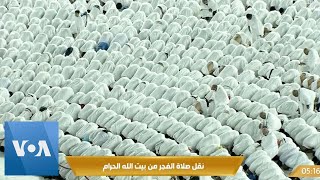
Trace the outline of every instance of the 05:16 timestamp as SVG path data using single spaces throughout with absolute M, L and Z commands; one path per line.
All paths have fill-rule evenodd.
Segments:
M 316 167 L 312 167 L 312 166 L 310 167 L 305 167 L 301 169 L 301 174 L 306 175 L 317 175 L 315 176 L 320 177 L 320 168 Z

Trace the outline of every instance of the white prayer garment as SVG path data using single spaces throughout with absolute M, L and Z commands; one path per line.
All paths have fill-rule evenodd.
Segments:
M 270 133 L 266 136 L 262 137 L 261 142 L 261 146 L 267 153 L 270 157 L 271 159 L 275 157 L 278 153 L 278 148 L 277 139 L 274 133 L 270 132 L 272 133 Z
M 70 31 L 74 34 L 78 34 L 84 29 L 87 19 L 86 21 L 87 15 L 82 16 L 82 15 L 79 10 L 76 10 L 73 19 L 72 17 L 73 23 L 71 26 L 72 31 Z
M 295 90 L 293 91 L 293 95 L 296 97 L 298 97 L 299 109 L 301 114 L 303 114 L 307 111 L 309 110 L 313 110 L 314 108 L 314 103 L 316 95 L 315 92 L 312 91 L 304 88 L 299 89 L 301 90 Z
M 278 131 L 281 127 L 282 125 L 280 120 L 277 116 L 277 115 L 270 112 L 266 113 L 262 112 L 261 114 L 260 112 L 260 118 L 267 123 L 268 127 L 271 131 Z

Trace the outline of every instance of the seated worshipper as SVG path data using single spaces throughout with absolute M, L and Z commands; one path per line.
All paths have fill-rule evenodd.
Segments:
M 48 119 L 51 115 L 51 111 L 46 107 L 42 106 L 44 107 L 41 107 L 36 113 L 35 112 L 31 118 L 32 121 L 44 121 Z
M 299 76 L 297 76 L 294 78 L 294 82 L 300 85 L 302 85 L 302 84 L 305 80 L 309 78 L 310 75 L 308 73 L 302 72 L 304 73 L 299 74 Z
M 281 121 L 277 116 L 277 115 L 274 114 L 270 112 L 261 112 L 259 118 L 260 119 L 263 121 L 265 121 L 268 125 L 270 130 L 272 131 L 276 131 L 280 130 L 281 126 L 282 126 Z
M 232 150 L 236 155 L 240 155 L 243 154 L 248 147 L 254 144 L 254 142 L 250 135 L 246 134 L 242 134 L 237 137 L 236 138 L 234 142 L 234 144 Z
M 305 58 L 303 62 L 310 70 L 314 68 L 314 64 L 315 65 L 320 63 L 320 61 L 319 55 L 316 49 L 312 49 L 304 48 L 303 51 L 305 55 Z
M 256 120 L 252 120 L 241 126 L 240 131 L 241 133 L 245 133 L 250 135 L 253 139 L 256 142 L 261 140 L 261 137 L 269 131 L 267 126 L 263 126 L 261 122 L 262 121 Z M 242 123 L 237 123 L 240 124 Z
M 271 159 L 275 157 L 278 153 L 278 142 L 277 138 L 273 132 L 269 132 L 267 125 L 267 122 L 264 123 L 266 123 L 262 128 L 262 132 L 264 136 L 262 137 L 261 142 L 261 146 L 263 149 L 263 150 L 267 152 L 268 156 L 270 156 Z
M 231 40 L 230 42 L 231 44 L 240 45 L 240 44 L 246 46 L 246 47 L 251 46 L 251 42 L 248 36 L 243 32 L 238 32 Z
M 309 110 L 313 111 L 314 109 L 315 100 L 316 96 L 315 92 L 305 88 L 301 88 L 298 90 L 293 90 L 292 93 L 294 97 L 297 97 L 297 100 L 295 100 L 299 103 L 299 107 L 300 113 L 301 115 L 308 111 Z
M 319 77 L 316 77 L 314 81 L 312 82 L 311 83 L 310 88 L 311 90 L 316 92 L 319 93 L 320 91 L 320 81 Z

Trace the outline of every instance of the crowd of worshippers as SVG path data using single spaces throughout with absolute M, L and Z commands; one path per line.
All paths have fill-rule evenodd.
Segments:
M 88 10 L 82 12 L 78 9 L 74 11 L 73 23 L 70 28 L 71 28 L 72 34 L 72 35 L 75 39 L 79 34 L 87 25 L 89 20 L 95 20 L 95 19 L 101 12 L 101 10 L 103 14 L 106 14 L 106 10 L 99 9 L 105 4 L 105 1 L 99 1 L 101 5 L 102 6 L 97 5 L 93 5 L 90 9 L 86 9 Z M 108 50 L 109 46 L 108 40 L 110 40 L 110 36 L 108 37 L 105 33 L 99 40 L 97 45 L 94 47 L 95 51 L 104 50 Z M 114 6 L 120 11 L 124 10 L 124 9 L 128 8 L 120 2 L 119 2 Z M 74 52 L 74 48 L 72 47 L 68 47 L 65 53 L 65 57 L 70 55 Z M 71 4 L 75 3 L 78 1 L 74 0 L 70 0 Z M 82 57 L 85 53 L 83 52 L 81 53 L 80 53 L 79 57 Z M 80 52 L 75 52 L 78 53 Z
M 303 48 L 303 54 L 306 58 L 299 63 L 299 70 L 300 74 L 294 79 L 294 85 L 287 88 L 289 92 L 287 95 L 290 102 L 287 106 L 258 113 L 258 117 L 251 122 L 245 125 L 239 122 L 242 118 L 236 119 L 227 126 L 237 129 L 231 123 L 242 125 L 241 130 L 236 130 L 242 133 L 239 137 L 240 140 L 227 147 L 221 147 L 221 149 L 227 149 L 229 154 L 236 155 L 235 152 L 239 152 L 244 147 L 248 146 L 242 142 L 250 142 L 254 140 L 255 149 L 258 152 L 265 152 L 266 159 L 261 158 L 262 163 L 266 163 L 270 158 L 284 169 L 289 169 L 284 162 L 291 161 L 290 157 L 279 156 L 280 147 L 290 146 L 283 152 L 289 152 L 297 147 L 291 147 L 289 137 L 293 136 L 286 131 L 284 131 L 284 127 L 291 127 L 303 124 L 299 120 L 295 121 L 290 119 L 303 117 L 313 113 L 320 112 L 320 100 L 319 96 L 320 80 L 319 74 L 320 64 L 319 54 L 315 48 Z M 0 106 L 1 111 L 5 111 L 5 102 L 9 99 L 18 99 L 25 96 L 19 105 L 24 104 L 36 104 L 25 109 L 22 115 L 31 120 L 46 119 L 53 115 L 51 111 L 56 111 L 56 108 L 62 108 L 72 96 L 78 98 L 70 87 L 61 89 L 53 98 L 49 95 L 44 95 L 39 91 L 42 97 L 38 98 L 33 94 L 14 93 L 6 89 L 11 83 L 8 78 L 0 78 Z M 209 88 L 195 87 L 190 82 L 190 89 L 197 89 L 197 94 L 203 95 L 202 97 L 194 95 L 182 100 L 187 110 L 194 111 L 207 117 L 211 117 L 212 113 L 216 110 L 224 106 L 231 106 L 237 102 L 243 102 L 242 106 L 252 107 L 249 101 L 236 97 L 235 91 L 246 89 L 237 81 L 237 90 L 229 89 L 225 86 L 220 85 L 204 86 Z M 254 11 L 250 6 L 243 7 L 243 3 L 238 9 L 246 10 L 245 18 L 247 23 L 246 29 L 236 34 L 230 42 L 231 44 L 242 45 L 248 47 L 261 40 L 271 33 L 274 26 L 270 24 L 264 26 Z M 107 51 L 115 42 L 123 46 L 127 45 L 132 50 L 129 44 L 125 44 L 129 39 L 124 33 L 120 33 L 113 37 L 112 33 L 107 31 L 102 33 L 97 39 L 98 43 L 91 41 L 87 41 L 85 51 L 72 46 L 63 51 L 65 56 L 73 56 L 77 59 L 83 57 L 88 49 L 94 49 L 96 52 L 101 51 Z M 103 13 L 104 15 L 107 11 L 101 9 L 104 2 L 100 2 L 101 6 L 97 5 L 90 6 L 90 9 L 82 8 L 76 9 L 72 18 L 73 23 L 70 27 L 73 38 L 79 38 L 89 24 L 90 20 L 94 20 L 98 14 Z M 210 75 L 220 80 L 238 76 L 238 71 L 235 66 L 213 64 L 213 62 L 208 62 L 205 72 L 201 72 L 203 76 Z M 203 0 L 201 6 L 200 17 L 209 21 L 215 15 L 219 13 L 216 0 Z M 47 84 L 49 88 L 55 87 L 56 84 L 62 84 L 63 76 L 60 74 L 51 77 Z M 131 66 L 124 70 L 122 74 L 132 74 L 130 82 L 134 82 L 132 76 L 140 73 L 146 76 L 146 71 L 139 71 Z M 246 165 L 242 167 L 250 179 L 258 179 L 258 175 Z M 271 76 L 277 71 L 273 69 L 258 78 L 272 80 Z M 285 8 L 278 8 L 271 6 L 269 11 L 279 11 L 280 14 L 284 14 Z M 116 3 L 116 7 L 118 11 L 122 11 L 128 7 L 121 3 Z M 117 91 L 118 85 L 105 87 L 113 93 Z M 152 86 L 141 85 L 141 87 L 145 87 L 146 91 L 153 91 Z M 127 83 L 126 88 L 131 89 L 130 85 L 137 87 L 135 83 Z M 312 161 L 316 164 L 320 163 L 314 154 Z M 189 147 L 190 152 L 199 154 L 199 151 Z M 86 107 L 84 103 L 79 102 L 79 106 L 82 110 Z M 160 62 L 156 64 L 159 68 L 164 67 L 164 63 Z M 119 84 L 124 83 L 126 75 L 123 78 L 117 82 Z M 155 92 L 156 96 L 162 97 L 163 94 Z M 82 82 L 71 81 L 80 86 Z M 17 83 L 11 86 L 22 86 L 23 82 L 20 85 Z M 10 112 L 18 111 L 18 106 Z M 253 114 L 259 109 L 251 109 Z M 190 178 L 195 180 L 200 178 L 196 176 Z M 63 100 L 54 102 L 57 97 Z M 295 158 L 298 159 L 300 154 L 297 152 Z M 220 115 L 228 114 L 227 110 Z M 184 179 L 180 176 L 173 179 Z M 240 112 L 240 110 L 233 108 L 234 111 Z M 274 45 L 270 43 L 268 47 L 270 48 Z M 73 0 L 72 3 L 82 2 Z M 168 110 L 173 107 L 167 105 Z M 48 52 L 45 56 L 51 56 Z M 94 37 L 94 32 L 90 34 Z M 275 92 L 280 94 L 280 90 Z M 87 95 L 84 99 L 91 96 Z M 281 90 L 285 91 L 286 87 Z M 243 123 L 248 122 L 243 120 Z M 166 56 L 168 59 L 168 52 Z

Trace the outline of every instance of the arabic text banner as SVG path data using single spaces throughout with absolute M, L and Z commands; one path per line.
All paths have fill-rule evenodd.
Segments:
M 96 156 L 68 156 L 67 160 L 73 172 L 77 176 L 179 176 L 231 176 L 235 175 L 241 164 L 244 158 L 241 156 L 214 157 L 210 156 L 159 156 L 155 157 L 135 156 L 102 156 L 104 157 Z

